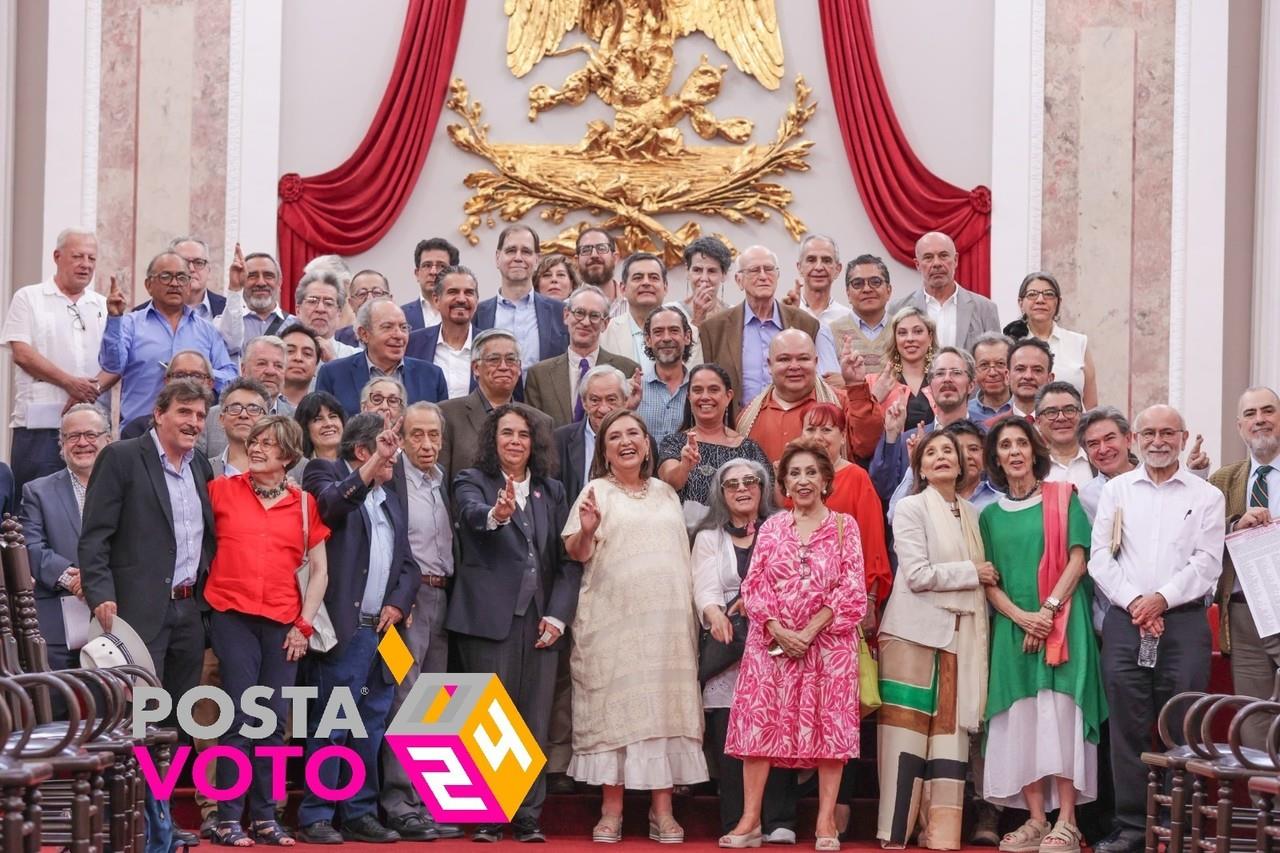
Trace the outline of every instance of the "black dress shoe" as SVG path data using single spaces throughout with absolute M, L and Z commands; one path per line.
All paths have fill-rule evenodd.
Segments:
M 200 845 L 200 837 L 199 833 L 185 830 L 175 827 L 173 830 L 173 842 L 176 846 L 187 847 L 196 847 Z
M 537 822 L 532 820 L 515 822 L 512 827 L 514 837 L 518 842 L 527 843 L 542 843 L 546 841 L 546 837 Z
M 574 780 L 566 774 L 562 773 L 556 773 L 554 774 L 549 774 L 547 780 L 547 788 L 549 794 L 563 795 L 576 793 L 576 786 Z
M 428 822 L 432 822 L 438 835 L 441 840 L 459 839 L 465 837 L 465 833 L 463 829 L 457 825 L 440 823 L 434 823 L 431 818 L 427 818 Z
M 200 830 L 200 834 L 201 838 L 211 838 L 214 830 L 218 822 L 218 816 L 215 811 L 203 819 Z
M 332 825 L 330 821 L 320 820 L 302 827 L 298 830 L 297 838 L 300 842 L 313 844 L 336 845 L 343 843 L 343 837 Z
M 410 813 L 402 816 L 389 818 L 387 822 L 388 827 L 398 833 L 403 840 L 418 841 L 434 841 L 440 837 L 436 827 L 422 815 Z
M 350 820 L 344 821 L 341 830 L 342 837 L 349 841 L 356 841 L 370 843 L 391 843 L 401 840 L 401 836 L 395 831 L 381 824 L 373 814 L 367 814 Z
M 1134 829 L 1124 828 L 1115 830 L 1106 837 L 1093 846 L 1094 853 L 1136 853 L 1144 849 L 1144 837 L 1142 833 Z
M 502 836 L 502 826 L 497 824 L 479 826 L 473 833 L 472 838 L 472 842 L 495 843 L 501 840 Z

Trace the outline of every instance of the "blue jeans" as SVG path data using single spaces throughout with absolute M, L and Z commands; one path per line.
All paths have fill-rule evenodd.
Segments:
M 315 737 L 322 714 L 322 707 L 310 714 L 306 754 L 308 759 L 319 749 L 330 744 L 350 747 L 357 754 L 365 769 L 366 780 L 355 794 L 338 803 L 323 799 L 311 791 L 306 792 L 298 811 L 298 824 L 304 827 L 321 820 L 332 821 L 336 813 L 344 822 L 376 812 L 379 787 L 378 758 L 394 695 L 395 684 L 377 652 L 380 637 L 372 627 L 360 627 L 351 638 L 327 653 L 304 657 L 304 681 L 317 687 L 321 700 L 327 700 L 335 688 L 347 687 L 354 698 L 367 734 L 366 738 L 352 738 L 349 731 L 335 731 L 327 738 Z M 345 763 L 329 758 L 317 770 L 323 785 L 336 789 L 349 780 L 350 774 Z

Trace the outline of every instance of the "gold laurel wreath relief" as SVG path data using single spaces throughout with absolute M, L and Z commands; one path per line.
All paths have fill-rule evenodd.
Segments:
M 708 107 L 720 93 L 728 67 L 711 65 L 706 56 L 673 93 L 675 40 L 699 30 L 707 35 L 745 72 L 770 91 L 779 89 L 784 62 L 774 0 L 506 0 L 508 68 L 521 78 L 545 57 L 584 53 L 587 65 L 569 76 L 559 89 L 537 84 L 529 92 L 529 120 L 535 121 L 539 113 L 562 105 L 577 106 L 593 94 L 614 109 L 613 122 L 591 121 L 582 140 L 566 145 L 492 142 L 480 102 L 473 102 L 462 79 L 452 81 L 447 106 L 463 120 L 447 128 L 454 145 L 487 161 L 493 170 L 473 172 L 463 182 L 474 193 L 465 204 L 461 233 L 475 246 L 480 226 L 496 227 L 495 217 L 514 222 L 539 206 L 541 219 L 560 226 L 573 211 L 587 212 L 621 234 L 620 251 L 654 250 L 677 263 L 685 246 L 703 233 L 694 219 L 671 231 L 655 217 L 664 214 L 702 214 L 739 224 L 751 219 L 764 223 L 776 212 L 795 241 L 805 233 L 806 225 L 789 210 L 793 192 L 770 179 L 787 171 L 807 171 L 811 141 L 799 139 L 817 107 L 802 76 L 796 78 L 793 97 L 771 142 L 749 145 L 754 123 L 742 117 L 718 118 Z M 572 252 L 578 229 L 571 226 L 543 244 L 554 250 Z M 685 121 L 701 139 L 723 144 L 686 146 L 681 124 Z M 578 27 L 591 42 L 559 48 L 563 37 Z

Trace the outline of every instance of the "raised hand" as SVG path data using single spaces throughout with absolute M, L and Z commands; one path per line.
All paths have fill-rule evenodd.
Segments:
M 909 457 L 913 453 L 915 448 L 919 442 L 924 436 L 924 422 L 922 421 L 917 424 L 917 428 L 908 438 L 906 449 Z
M 231 264 L 228 269 L 228 290 L 231 292 L 238 292 L 243 289 L 245 276 L 245 262 L 243 253 L 240 244 L 237 242 L 235 247 L 234 256 Z
M 108 315 L 113 316 L 122 316 L 126 308 L 126 299 L 119 287 L 116 278 L 113 274 L 109 279 L 109 292 L 107 298 Z
M 885 439 L 887 443 L 895 443 L 905 429 L 906 413 L 906 406 L 904 401 L 900 400 L 885 408 Z
M 681 463 L 690 471 L 700 464 L 700 454 L 695 431 L 691 430 L 688 435 L 686 445 L 681 449 L 680 459 Z
M 1187 458 L 1187 467 L 1191 470 L 1204 470 L 1209 468 L 1211 463 L 1208 454 L 1202 451 L 1203 438 L 1201 434 L 1197 434 L 1193 445 Z
M 782 304 L 793 307 L 798 306 L 800 302 L 803 283 L 801 279 L 796 279 L 791 290 L 783 297 Z
M 859 383 L 865 382 L 866 372 L 864 356 L 854 347 L 852 338 L 847 338 L 842 348 L 840 358 L 841 374 L 847 386 L 853 386 Z
M 871 393 L 876 402 L 883 403 L 889 396 L 893 390 L 896 383 L 892 370 L 887 365 L 886 368 L 879 373 L 876 380 L 871 389 Z
M 594 493 L 594 487 L 589 487 L 586 495 L 579 506 L 579 515 L 581 530 L 588 535 L 593 535 L 597 529 L 601 520 L 601 516 Z
M 398 419 L 380 433 L 377 438 L 376 453 L 384 460 L 393 460 L 401 449 L 400 424 L 402 419 Z
M 504 488 L 499 491 L 493 510 L 494 519 L 500 523 L 504 523 L 510 519 L 516 508 L 516 499 L 515 482 L 508 475 Z
M 638 367 L 633 374 L 629 382 L 628 398 L 626 404 L 626 408 L 632 411 L 636 410 L 639 406 L 642 399 L 643 390 L 642 383 L 642 370 Z
M 693 315 L 693 325 L 700 325 L 712 312 L 716 303 L 715 288 L 710 286 L 696 288 L 692 298 Z

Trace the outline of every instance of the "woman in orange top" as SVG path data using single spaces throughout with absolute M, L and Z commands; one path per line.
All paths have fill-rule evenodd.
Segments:
M 288 482 L 285 472 L 301 458 L 302 434 L 299 424 L 285 416 L 265 416 L 254 425 L 247 438 L 249 470 L 244 474 L 210 480 L 209 489 L 218 546 L 203 593 L 212 610 L 210 624 L 213 649 L 220 662 L 223 687 L 234 698 L 250 687 L 261 684 L 273 690 L 267 704 L 276 715 L 277 727 L 270 736 L 251 742 L 240 734 L 241 726 L 255 723 L 238 705 L 231 727 L 218 741 L 249 754 L 251 746 L 281 746 L 287 704 L 281 690 L 295 684 L 297 661 L 307 652 L 312 622 L 323 600 L 327 579 L 325 541 L 330 535 L 312 499 L 302 504 L 304 492 Z M 220 801 L 214 841 L 224 846 L 250 846 L 256 841 L 285 847 L 295 844 L 275 820 L 275 804 L 271 794 L 271 759 L 254 759 L 254 773 L 248 796 L 252 838 L 241 827 L 246 797 Z M 307 514 L 306 545 L 311 572 L 304 601 L 294 576 L 303 560 L 303 511 Z M 233 762 L 225 760 L 217 763 L 216 785 L 226 790 L 236 781 Z

